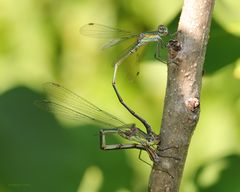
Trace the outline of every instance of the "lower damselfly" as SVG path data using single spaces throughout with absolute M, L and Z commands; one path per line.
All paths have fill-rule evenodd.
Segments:
M 160 141 L 158 135 L 154 133 L 148 134 L 143 131 L 137 127 L 133 123 L 127 124 L 115 116 L 101 109 L 87 100 L 73 92 L 56 83 L 49 82 L 44 84 L 44 89 L 47 95 L 48 99 L 36 101 L 37 106 L 46 110 L 63 116 L 70 119 L 80 121 L 91 121 L 96 124 L 100 125 L 105 128 L 100 130 L 100 148 L 103 150 L 131 149 L 137 149 L 146 151 L 153 162 L 159 162 L 159 155 L 157 155 L 156 150 L 157 145 Z M 116 144 L 106 144 L 106 135 L 117 135 L 131 142 L 132 143 Z M 142 160 L 139 152 L 139 159 L 147 163 L 146 161 Z
M 148 134 L 153 134 L 151 127 L 148 122 L 136 113 L 129 107 L 127 105 L 122 98 L 116 86 L 116 81 L 117 71 L 120 64 L 127 58 L 134 53 L 141 47 L 153 42 L 157 43 L 155 58 L 163 62 L 165 62 L 160 55 L 160 49 L 165 48 L 166 44 L 162 37 L 169 35 L 168 28 L 163 25 L 159 25 L 157 30 L 153 31 L 138 33 L 134 33 L 119 29 L 114 28 L 99 24 L 93 23 L 88 23 L 80 28 L 80 33 L 87 36 L 97 38 L 106 38 L 110 40 L 102 47 L 105 49 L 113 46 L 123 42 L 124 41 L 132 38 L 136 38 L 136 41 L 127 49 L 121 54 L 114 64 L 114 70 L 113 74 L 112 85 L 120 103 L 134 116 L 144 125 Z

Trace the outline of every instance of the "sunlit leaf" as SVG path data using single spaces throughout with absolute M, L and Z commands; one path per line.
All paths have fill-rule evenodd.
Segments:
M 214 11 L 214 17 L 218 22 L 224 29 L 237 35 L 240 35 L 240 10 L 239 12 L 240 5 L 240 1 L 238 0 L 217 0 L 216 3 Z

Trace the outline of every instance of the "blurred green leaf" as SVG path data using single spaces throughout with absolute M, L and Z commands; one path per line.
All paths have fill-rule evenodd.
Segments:
M 233 155 L 226 156 L 216 160 L 217 161 L 212 161 L 201 166 L 198 169 L 195 177 L 194 182 L 197 187 L 199 192 L 239 192 L 240 184 L 238 179 L 236 179 L 240 177 L 240 156 L 235 154 L 231 154 Z M 213 164 L 224 163 L 224 167 L 222 167 L 219 171 L 217 179 L 215 182 L 210 184 L 211 185 L 203 186 L 199 181 L 199 179 L 203 173 L 207 169 L 209 169 Z

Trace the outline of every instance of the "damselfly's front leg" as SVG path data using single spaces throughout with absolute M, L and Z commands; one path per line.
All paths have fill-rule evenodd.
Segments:
M 152 167 L 152 165 L 143 159 L 141 158 L 142 150 L 139 151 L 138 159 L 143 162 Z
M 107 144 L 106 141 L 106 137 L 104 136 L 108 135 L 119 134 L 119 132 L 118 128 L 113 128 L 111 129 L 101 129 L 100 132 L 100 148 L 103 150 L 109 150 L 126 149 L 136 149 L 145 150 L 145 147 L 141 144 L 137 143 L 121 144 Z
M 161 58 L 160 52 L 161 48 L 165 47 L 164 48 L 167 46 L 165 45 L 164 44 L 164 43 L 162 39 L 160 39 L 157 43 L 156 51 L 155 55 L 155 59 L 156 59 L 163 63 L 167 64 L 167 61 Z

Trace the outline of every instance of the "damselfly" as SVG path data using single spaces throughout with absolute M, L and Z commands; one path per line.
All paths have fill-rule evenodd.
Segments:
M 80 28 L 80 33 L 87 36 L 97 38 L 107 38 L 111 39 L 102 47 L 104 48 L 108 48 L 118 44 L 128 39 L 133 38 L 137 38 L 136 42 L 123 52 L 114 64 L 114 70 L 112 82 L 112 85 L 120 103 L 134 116 L 144 125 L 146 129 L 148 134 L 153 134 L 151 127 L 146 120 L 137 114 L 129 107 L 126 104 L 123 100 L 116 86 L 116 78 L 118 67 L 125 59 L 137 51 L 140 47 L 148 44 L 152 42 L 156 42 L 157 46 L 155 56 L 156 59 L 162 61 L 160 54 L 160 49 L 166 47 L 165 43 L 161 37 L 168 35 L 168 28 L 163 25 L 159 25 L 158 30 L 154 31 L 139 33 L 134 33 L 119 29 L 114 28 L 99 24 L 93 23 L 88 23 Z
M 133 124 L 127 124 L 115 116 L 101 109 L 95 105 L 88 101 L 82 97 L 67 89 L 58 84 L 49 82 L 44 84 L 44 88 L 48 97 L 48 100 L 43 100 L 35 102 L 39 107 L 43 108 L 48 111 L 56 113 L 64 116 L 68 118 L 83 121 L 89 120 L 101 125 L 106 128 L 100 130 L 100 148 L 104 150 L 129 149 L 140 149 L 139 159 L 146 162 L 140 158 L 142 149 L 147 152 L 150 158 L 154 162 L 159 161 L 159 157 L 156 152 L 156 148 L 159 141 L 159 136 L 154 133 L 150 135 L 146 133 L 137 127 Z M 120 144 L 106 144 L 106 136 L 115 134 L 131 142 L 132 143 Z

